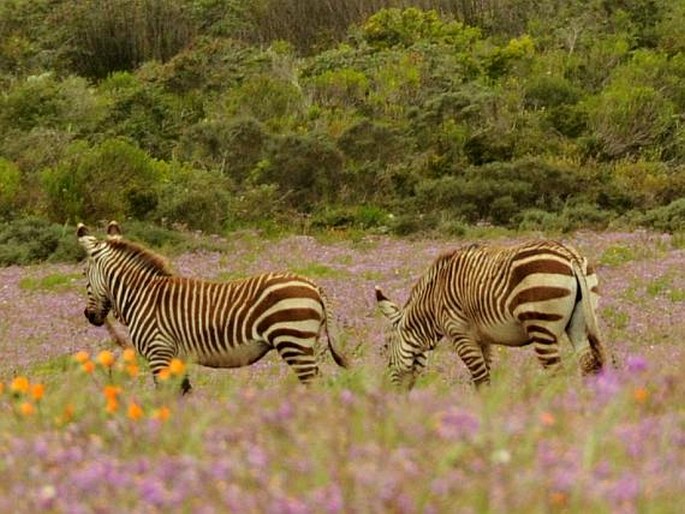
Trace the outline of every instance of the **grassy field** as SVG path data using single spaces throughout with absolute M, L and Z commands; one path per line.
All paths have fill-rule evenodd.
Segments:
M 325 288 L 338 318 L 338 343 L 353 359 L 353 369 L 342 370 L 324 353 L 322 381 L 309 388 L 300 386 L 287 366 L 273 353 L 253 366 L 236 370 L 211 370 L 188 364 L 194 393 L 180 399 L 174 375 L 155 389 L 144 364 L 114 346 L 105 331 L 88 325 L 84 317 L 85 285 L 80 266 L 52 265 L 0 268 L 0 512 L 382 513 L 545 513 L 549 512 L 676 513 L 685 487 L 685 351 L 685 245 L 682 238 L 645 233 L 582 233 L 567 238 L 597 263 L 603 296 L 599 310 L 601 326 L 619 367 L 590 380 L 582 380 L 570 349 L 566 347 L 564 372 L 550 378 L 539 367 L 531 349 L 495 349 L 493 386 L 478 393 L 470 386 L 465 368 L 444 345 L 430 357 L 428 370 L 410 394 L 398 394 L 387 385 L 379 351 L 384 323 L 375 308 L 373 288 L 378 283 L 391 298 L 403 303 L 412 284 L 438 254 L 467 241 L 400 240 L 375 236 L 354 241 L 325 241 L 303 236 L 269 241 L 245 234 L 225 243 L 226 251 L 186 253 L 169 259 L 180 274 L 226 280 L 267 270 L 288 269 L 310 276 Z

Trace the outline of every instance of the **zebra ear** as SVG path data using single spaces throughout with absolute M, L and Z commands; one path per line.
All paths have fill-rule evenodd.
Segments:
M 78 223 L 77 228 L 77 237 L 80 239 L 82 237 L 89 235 L 89 230 L 86 225 L 82 223 Z
M 97 239 L 89 234 L 89 229 L 82 223 L 78 223 L 77 230 L 76 234 L 79 242 L 86 251 L 89 257 L 97 246 Z
M 387 298 L 382 292 L 378 286 L 376 286 L 375 289 L 377 303 L 383 315 L 387 317 L 393 324 L 398 322 L 401 317 L 401 312 L 398 306 Z
M 121 239 L 122 235 L 121 228 L 117 221 L 113 220 L 109 222 L 107 229 L 107 233 L 108 239 Z

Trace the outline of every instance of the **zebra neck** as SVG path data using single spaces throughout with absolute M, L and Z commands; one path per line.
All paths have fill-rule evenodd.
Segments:
M 118 315 L 118 319 L 125 325 L 130 325 L 136 312 L 139 311 L 138 306 L 142 303 L 147 302 L 156 289 L 156 285 L 161 277 L 157 274 L 149 272 L 139 272 L 131 276 L 125 273 L 114 273 L 110 274 L 110 288 L 112 304 L 114 310 Z

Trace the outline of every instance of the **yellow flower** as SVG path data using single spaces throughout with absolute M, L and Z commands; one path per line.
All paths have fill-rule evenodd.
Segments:
M 136 363 L 131 363 L 126 366 L 126 370 L 128 374 L 131 378 L 135 378 L 139 373 L 139 368 Z
M 136 402 L 132 401 L 129 404 L 127 414 L 129 418 L 135 421 L 141 418 L 144 414 L 143 409 Z
M 178 376 L 183 374 L 185 370 L 185 365 L 183 361 L 177 358 L 171 360 L 168 368 L 171 375 Z
M 93 372 L 95 368 L 95 364 L 91 361 L 85 361 L 87 362 L 83 362 L 81 366 L 83 371 L 89 374 Z
M 30 385 L 29 381 L 26 377 L 22 376 L 18 376 L 13 379 L 10 385 L 10 389 L 12 392 L 25 394 L 29 391 Z
M 5 384 L 1 382 L 0 383 L 0 394 L 2 394 L 4 392 Z
M 27 401 L 22 403 L 19 406 L 19 412 L 24 416 L 28 416 L 26 417 L 33 415 L 35 412 L 35 408 L 33 404 Z
M 163 422 L 167 420 L 170 416 L 171 411 L 170 411 L 169 407 L 165 406 L 155 409 L 152 413 L 151 417 L 158 420 Z
M 171 375 L 170 368 L 167 367 L 160 370 L 157 376 L 159 380 L 165 381 L 169 379 Z
M 136 355 L 135 350 L 131 349 L 132 348 L 128 348 L 123 351 L 122 356 L 123 361 L 127 363 L 134 363 L 136 359 Z
M 77 362 L 82 364 L 88 361 L 90 357 L 88 352 L 84 351 L 78 351 L 73 357 L 73 359 Z
M 39 401 L 43 398 L 45 390 L 45 388 L 43 384 L 38 383 L 36 384 L 32 384 L 30 389 L 31 395 L 32 396 L 34 400 Z
M 98 363 L 104 367 L 110 368 L 115 362 L 115 357 L 113 353 L 107 350 L 102 350 L 98 355 L 96 359 Z

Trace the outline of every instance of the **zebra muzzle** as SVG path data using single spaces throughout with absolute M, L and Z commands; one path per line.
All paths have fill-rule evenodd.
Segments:
M 93 325 L 98 326 L 102 326 L 104 323 L 105 318 L 97 315 L 97 313 L 86 308 L 85 310 L 84 308 L 84 314 L 88 321 Z

